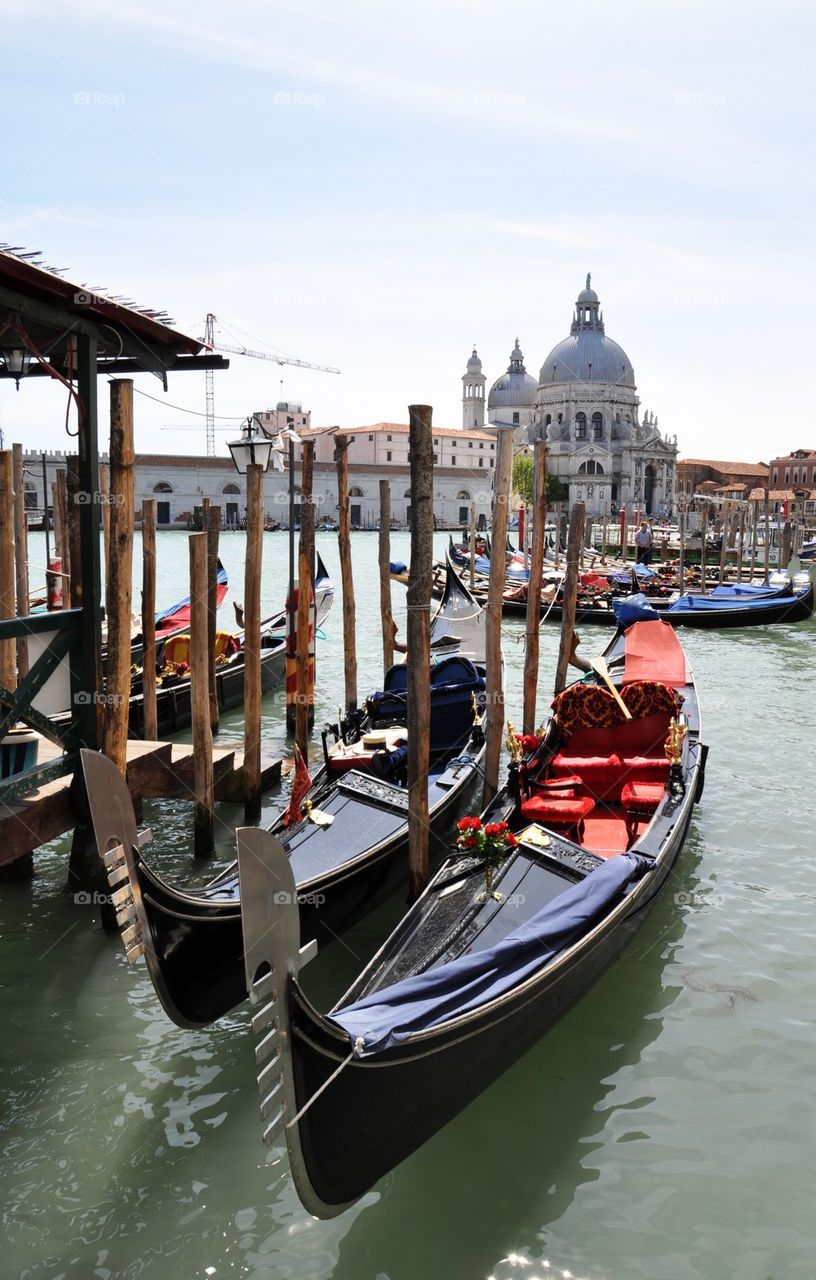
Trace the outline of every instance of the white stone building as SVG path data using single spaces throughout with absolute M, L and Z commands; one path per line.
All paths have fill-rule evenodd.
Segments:
M 677 442 L 658 431 L 656 416 L 647 412 L 641 420 L 633 366 L 624 350 L 606 335 L 599 299 L 587 276 L 586 286 L 577 299 L 569 336 L 557 344 L 543 362 L 537 382 L 524 368 L 523 357 L 517 341 L 507 373 L 494 383 L 488 398 L 488 418 L 491 423 L 506 422 L 518 427 L 517 444 L 526 425 L 529 441 L 543 436 L 548 441 L 548 471 L 559 477 L 569 490 L 569 505 L 582 500 L 590 517 L 625 505 L 632 515 L 636 508 L 649 517 L 675 510 Z M 471 376 L 472 356 L 465 379 Z

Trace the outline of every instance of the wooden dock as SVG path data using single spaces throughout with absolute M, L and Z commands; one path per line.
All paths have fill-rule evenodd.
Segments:
M 0 868 L 29 856 L 40 846 L 72 830 L 77 825 L 71 802 L 72 775 L 68 775 L 45 783 L 7 804 L 0 804 Z M 135 801 L 153 798 L 193 798 L 194 754 L 192 745 L 132 740 L 127 743 L 127 784 Z M 213 762 L 215 800 L 229 803 L 243 803 L 243 759 L 240 750 L 224 747 L 213 747 Z M 281 760 L 275 759 L 262 764 L 261 787 L 264 792 L 281 780 Z M 39 763 L 46 763 L 62 754 L 54 744 L 42 737 L 39 748 Z

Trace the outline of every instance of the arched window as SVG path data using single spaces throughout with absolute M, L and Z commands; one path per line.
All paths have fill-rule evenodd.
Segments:
M 38 499 L 36 486 L 30 482 L 25 482 L 24 487 L 24 507 L 26 511 L 34 510 L 38 509 Z
M 468 501 L 471 499 L 471 495 L 469 491 L 463 489 L 457 492 L 457 500 L 464 501 Z
M 590 459 L 580 465 L 578 471 L 579 475 L 587 475 L 604 474 L 604 469 L 602 465 L 593 459 Z
M 239 485 L 232 483 L 228 483 L 224 485 L 222 492 L 225 495 L 238 495 L 241 491 Z
M 361 498 L 365 496 L 363 491 L 360 487 L 354 486 L 349 489 L 349 498 Z
M 587 440 L 587 422 L 585 412 L 577 412 L 575 419 L 575 440 Z
M 603 416 L 599 411 L 592 414 L 592 440 L 599 441 L 603 439 Z
M 411 490 L 409 489 L 404 492 L 404 495 L 403 495 L 405 499 L 410 499 L 411 497 Z
M 162 494 L 173 493 L 173 488 L 168 482 L 161 482 L 154 486 L 153 491 L 156 494 Z

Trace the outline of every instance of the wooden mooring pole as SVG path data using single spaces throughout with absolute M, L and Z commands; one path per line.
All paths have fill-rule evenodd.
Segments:
M 770 569 L 770 552 L 771 540 L 770 517 L 770 503 L 769 490 L 766 488 L 764 499 L 765 538 L 764 545 L 764 581 L 767 583 L 769 579 Z
M 26 616 L 30 613 L 29 598 L 29 572 L 27 524 L 25 502 L 25 486 L 22 444 L 16 443 L 12 446 L 13 481 L 14 489 L 14 545 L 16 612 L 17 616 Z M 29 669 L 27 637 L 20 637 L 17 642 L 17 672 L 19 680 L 25 679 Z
M 745 533 L 746 513 L 745 508 L 741 506 L 739 513 L 738 552 L 737 575 L 737 582 L 741 584 L 743 576 L 743 564 Z
M 758 542 L 759 503 L 757 499 L 753 499 L 753 513 L 751 535 L 751 555 L 750 576 L 749 581 L 753 582 L 755 571 Z
M 469 578 L 471 591 L 475 585 L 476 536 L 476 507 L 475 502 L 471 502 L 470 511 L 469 544 Z
M 69 551 L 67 493 L 67 472 L 61 468 L 56 471 L 55 480 L 52 485 L 52 500 L 54 524 L 55 557 L 61 558 L 62 588 L 63 607 L 67 607 L 70 601 L 70 575 L 71 571 Z
M 433 464 L 432 407 L 425 405 L 409 405 L 409 438 L 411 510 L 410 566 L 407 593 L 407 669 L 409 876 L 409 900 L 414 901 L 424 889 L 428 877 L 429 857 L 429 824 L 428 773 L 430 754 L 430 613 L 433 572 Z
M 338 479 L 338 534 L 343 602 L 343 632 L 345 676 L 345 710 L 349 711 L 357 707 L 357 692 L 356 615 L 351 554 L 349 497 L 348 488 L 348 436 L 342 433 L 335 436 L 335 455 Z
M 309 732 L 314 720 L 314 660 L 312 655 L 313 637 L 310 633 L 310 621 L 312 617 L 313 573 L 315 538 L 315 511 L 312 497 L 313 483 L 314 442 L 306 439 L 301 446 L 301 479 L 300 532 L 298 550 L 298 589 L 296 631 L 296 641 L 299 660 L 297 665 L 295 739 L 304 763 L 308 764 Z
M 216 682 L 217 585 L 218 563 L 222 509 L 220 505 L 212 506 L 207 499 L 203 514 L 203 528 L 207 535 L 207 622 L 208 644 L 208 695 L 211 731 L 215 736 L 218 732 L 220 719 Z
M 538 681 L 541 598 L 541 591 L 546 515 L 546 444 L 541 439 L 534 443 L 533 464 L 534 489 L 532 512 L 532 541 L 526 615 L 526 643 L 524 677 L 523 732 L 528 735 L 535 731 L 537 685 Z
M 567 547 L 566 570 L 562 611 L 562 627 L 554 690 L 556 695 L 562 691 L 566 684 L 567 671 L 574 645 L 575 618 L 579 572 L 579 560 L 584 528 L 585 510 L 583 503 L 576 503 L 571 512 Z
M 80 527 L 80 505 L 92 501 L 93 495 L 82 493 L 80 489 L 79 466 L 79 455 L 69 455 L 66 460 L 66 487 L 68 558 L 71 569 L 69 597 L 67 602 L 73 607 L 81 607 L 83 597 L 83 588 L 81 568 L 82 558 Z M 95 506 L 95 512 L 98 521 L 99 508 Z
M 263 471 L 258 464 L 250 464 L 247 468 L 247 529 L 244 598 L 244 699 L 245 735 L 243 773 L 244 785 L 244 813 L 246 823 L 257 823 L 261 814 L 261 581 L 264 512 Z
M 0 453 L 0 620 L 14 619 L 16 612 L 14 552 L 14 500 L 12 451 L 3 449 Z M 15 639 L 0 641 L 0 685 L 7 690 L 13 690 L 16 686 L 17 657 Z
M 110 561 L 108 567 L 108 586 L 107 653 L 104 715 L 102 719 L 102 749 L 122 773 L 126 774 L 131 664 L 132 565 L 135 498 L 133 416 L 133 382 L 129 379 L 113 379 L 110 384 L 110 486 L 111 510 Z
M 188 535 L 191 609 L 190 624 L 190 657 L 192 736 L 194 763 L 194 855 L 199 858 L 212 856 L 214 846 L 214 795 L 212 731 L 210 725 L 208 664 L 207 573 L 207 533 L 201 532 Z
M 792 528 L 790 520 L 785 519 L 782 529 L 782 534 L 780 543 L 778 568 L 786 570 L 789 568 L 792 555 Z
M 146 741 L 157 741 L 158 735 L 156 684 L 156 498 L 149 498 L 142 501 L 142 540 L 143 562 L 142 593 L 142 642 L 143 736 Z
M 681 510 L 678 515 L 679 537 L 679 562 L 678 585 L 679 591 L 682 596 L 685 585 L 685 512 Z
M 383 669 L 385 674 L 393 663 L 394 645 L 394 632 L 391 593 L 390 562 L 390 523 L 391 517 L 390 494 L 390 481 L 386 478 L 379 481 L 380 520 L 378 553 L 379 557 L 379 572 L 383 659 Z
M 491 538 L 492 549 L 488 590 L 486 626 L 486 700 L 485 731 L 486 741 L 483 804 L 484 808 L 492 800 L 498 788 L 499 767 L 504 723 L 504 694 L 502 676 L 501 632 L 503 597 L 506 581 L 506 549 L 509 499 L 512 465 L 512 428 L 500 427 L 496 433 L 496 460 L 494 469 Z

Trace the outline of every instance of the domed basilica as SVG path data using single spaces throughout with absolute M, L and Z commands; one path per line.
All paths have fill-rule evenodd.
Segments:
M 631 514 L 635 507 L 651 517 L 674 511 L 677 442 L 658 432 L 657 417 L 647 412 L 641 421 L 633 366 L 623 348 L 606 335 L 600 303 L 589 276 L 577 299 L 569 336 L 553 348 L 541 366 L 538 379 L 527 373 L 517 338 L 507 371 L 494 382 L 487 397 L 488 423 L 514 426 L 517 446 L 539 439 L 547 440 L 547 469 L 569 487 L 569 507 L 576 501 L 584 501 L 589 516 L 598 516 L 625 505 Z M 484 427 L 486 380 L 475 347 L 463 379 L 463 429 Z

